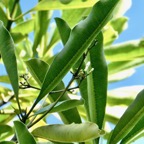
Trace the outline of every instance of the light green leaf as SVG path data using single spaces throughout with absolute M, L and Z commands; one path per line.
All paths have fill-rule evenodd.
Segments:
M 107 95 L 107 77 L 108 73 L 107 68 L 107 64 L 104 56 L 103 45 L 103 37 L 102 33 L 98 33 L 100 34 L 96 37 L 97 43 L 93 48 L 91 48 L 89 56 L 87 60 L 88 62 L 89 60 L 90 64 L 89 70 L 91 70 L 93 67 L 94 69 L 90 75 L 87 78 L 88 88 L 87 86 L 88 92 L 88 98 L 89 106 L 90 120 L 98 124 L 99 128 L 102 128 L 105 112 L 106 103 Z
M 125 112 L 120 119 L 118 123 L 114 129 L 111 136 L 109 143 L 112 144 L 116 144 L 130 132 L 138 122 L 144 115 L 144 90 L 142 90 L 137 96 L 135 100 L 133 102 L 128 108 Z
M 140 39 L 142 40 L 136 40 L 123 43 L 119 44 L 116 44 L 112 46 L 110 46 L 105 49 L 105 53 L 106 57 L 109 61 L 124 61 L 131 60 L 144 56 L 144 39 Z
M 15 48 L 14 43 L 9 33 L 3 25 L 3 24 L 0 20 L 0 36 L 1 34 L 0 43 L 0 50 L 3 61 L 6 68 L 6 70 L 9 76 L 9 78 L 11 82 L 16 98 L 18 99 L 18 91 L 19 89 L 18 78 L 17 65 L 15 53 Z
M 125 70 L 109 75 L 108 78 L 109 83 L 114 82 L 120 81 L 125 79 L 131 76 L 135 73 L 135 69 L 131 69 L 133 68 Z
M 76 106 L 84 104 L 84 100 L 80 99 L 82 100 L 71 99 L 73 100 L 67 100 L 58 102 L 55 106 L 50 112 L 51 113 L 55 112 L 59 112 L 63 111 L 76 107 Z M 49 111 L 49 107 L 50 109 L 53 104 L 52 102 L 51 104 L 35 112 L 36 115 L 39 114 L 46 112 L 48 109 Z
M 19 144 L 27 144 L 25 143 L 29 144 L 28 143 L 32 144 L 36 144 L 36 142 L 32 135 L 28 130 L 24 124 L 22 122 L 18 121 L 14 121 L 14 123 L 16 134 Z
M 123 16 L 131 6 L 132 4 L 132 0 L 121 0 L 117 6 L 114 12 L 115 14 L 115 16 L 113 17 L 117 18 Z
M 139 92 L 140 91 L 144 88 L 144 86 L 142 85 L 138 85 L 134 86 L 130 86 L 122 87 L 114 89 L 108 91 L 108 104 L 111 105 L 115 105 L 113 106 L 121 104 L 122 105 L 129 105 L 136 97 L 136 96 Z
M 30 33 L 34 28 L 34 21 L 35 20 L 32 19 L 28 20 L 24 22 L 22 22 L 18 24 L 13 28 L 11 30 L 12 33 L 21 33 L 23 35 Z
M 86 49 L 94 40 L 100 31 L 103 27 L 108 21 L 111 18 L 113 10 L 119 1 L 120 0 L 112 0 L 110 1 L 101 1 L 99 2 L 95 5 L 94 6 L 90 14 L 86 19 L 82 20 L 79 24 L 74 27 L 71 33 L 70 37 L 63 50 L 57 55 L 52 64 L 47 74 L 43 83 L 42 88 L 38 97 L 33 106 L 33 107 L 48 93 L 56 86 L 70 69 L 76 62 L 79 59 Z M 105 11 L 100 11 L 103 9 Z M 92 26 L 93 24 L 93 28 Z
M 49 22 L 50 21 L 49 16 L 49 12 L 47 11 L 39 11 L 36 15 L 34 26 L 34 42 L 32 47 L 33 53 L 34 58 L 37 51 L 36 50 L 41 41 L 42 37 L 46 34 Z M 41 2 L 43 2 L 42 0 Z
M 139 58 L 129 61 L 123 61 L 113 62 L 108 64 L 109 74 L 113 74 L 121 71 L 126 70 L 133 68 L 137 67 L 135 66 L 139 66 L 139 65 L 144 63 L 144 58 L 142 57 L 140 58 Z
M 64 142 L 62 143 L 69 142 L 83 142 L 88 140 L 93 139 L 100 137 L 100 135 L 104 134 L 103 130 L 100 130 L 97 125 L 93 123 L 87 122 L 88 123 L 77 124 L 63 125 L 58 124 L 56 125 L 49 125 L 36 128 L 32 133 L 34 136 L 46 139 L 51 141 L 60 142 Z
M 114 41 L 115 40 L 118 38 L 119 34 L 127 28 L 127 21 L 128 19 L 124 17 L 119 17 L 121 18 L 114 19 L 109 22 L 104 28 L 103 30 L 104 40 L 104 45 L 111 45 Z
M 73 9 L 84 8 L 91 7 L 99 0 L 91 0 L 83 2 L 80 0 L 74 0 L 68 4 L 67 5 L 63 4 L 58 0 L 52 1 L 54 0 L 48 0 L 50 1 L 46 0 L 44 0 L 40 2 L 31 10 L 37 10 L 39 11 L 43 10 L 47 10 L 62 9 Z
M 4 76 L 0 76 L 0 82 L 6 83 L 10 83 L 10 81 L 7 75 L 2 75 Z
M 41 86 L 44 79 L 46 73 L 49 67 L 49 65 L 43 61 L 35 58 L 36 59 L 31 59 L 25 62 L 27 66 L 29 71 L 33 77 L 37 82 L 39 85 L 40 86 Z

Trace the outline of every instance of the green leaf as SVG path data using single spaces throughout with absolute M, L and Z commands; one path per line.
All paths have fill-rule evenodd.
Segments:
M 32 19 L 25 21 L 18 24 L 13 28 L 11 30 L 12 33 L 20 33 L 24 35 L 30 33 L 34 28 L 34 20 Z
M 112 46 L 110 46 L 105 49 L 105 53 L 106 57 L 109 61 L 124 61 L 131 60 L 144 56 L 144 39 L 140 39 L 142 40 L 136 40 L 127 42 L 120 44 L 116 44 Z
M 70 36 L 63 50 L 57 55 L 52 64 L 49 70 L 46 75 L 45 79 L 43 83 L 42 88 L 39 95 L 34 104 L 33 107 L 48 93 L 56 86 L 70 69 L 76 62 L 79 59 L 86 49 L 94 40 L 100 31 L 103 27 L 108 21 L 111 18 L 113 10 L 118 2 L 120 0 L 112 0 L 110 1 L 100 1 L 95 5 L 94 6 L 90 14 L 87 18 L 83 20 L 77 25 L 73 28 Z M 104 11 L 102 12 L 101 10 L 103 9 Z M 93 28 L 92 26 L 93 24 Z
M 3 9 L 0 7 L 0 20 L 4 23 L 5 27 L 7 25 L 7 21 L 8 21 L 7 17 Z
M 0 144 L 16 144 L 14 142 L 10 141 L 4 141 L 0 142 Z
M 80 0 L 74 0 L 68 4 L 67 5 L 63 4 L 58 0 L 52 1 L 54 0 L 48 0 L 50 1 L 44 0 L 40 2 L 31 10 L 38 10 L 36 11 L 47 10 L 62 9 L 73 9 L 84 8 L 91 7 L 99 0 L 92 0 L 84 2 L 83 2 Z
M 143 132 L 144 126 L 144 115 L 140 120 L 128 134 L 129 135 L 125 135 L 127 136 L 123 138 L 121 142 L 121 144 L 126 143 L 130 143 L 135 140 L 138 139 L 139 135 Z
M 50 19 L 48 18 L 49 14 L 49 12 L 47 11 L 39 11 L 36 15 L 34 26 L 34 42 L 32 47 L 33 53 L 34 58 L 36 54 L 36 50 L 41 41 L 42 37 L 46 34 L 48 26 Z
M 114 19 L 109 22 L 103 30 L 104 40 L 104 45 L 111 45 L 114 41 L 115 40 L 118 38 L 119 34 L 127 28 L 127 21 L 128 19 L 124 17 L 119 17 L 121 18 Z
M 51 113 L 55 112 L 59 112 L 63 111 L 76 107 L 76 106 L 84 104 L 84 100 L 80 99 L 82 100 L 71 99 L 73 100 L 67 100 L 58 102 L 55 106 L 50 112 Z M 51 104 L 35 112 L 36 115 L 39 114 L 46 112 L 48 109 L 49 111 L 49 107 L 50 109 L 53 104 L 52 102 Z
M 0 76 L 0 82 L 6 83 L 10 83 L 10 81 L 7 75 L 2 75 L 4 76 Z
M 144 115 L 144 104 L 143 106 L 144 100 L 144 90 L 142 90 L 137 96 L 135 100 L 133 102 L 128 108 L 125 112 L 120 119 L 118 123 L 114 129 L 111 136 L 109 143 L 111 144 L 115 144 L 117 143 L 129 133 L 134 127 L 138 122 Z
M 120 81 L 125 79 L 131 76 L 135 73 L 135 69 L 132 68 L 130 69 L 125 70 L 112 74 L 109 75 L 108 78 L 109 83 L 114 82 Z
M 0 138 L 2 134 L 5 133 L 11 133 L 13 129 L 8 125 L 0 124 Z
M 102 128 L 105 112 L 106 103 L 107 95 L 107 77 L 108 73 L 107 68 L 107 64 L 104 56 L 103 45 L 103 37 L 102 33 L 98 33 L 100 34 L 96 37 L 97 43 L 90 51 L 90 53 L 87 61 L 90 61 L 90 69 L 93 68 L 94 68 L 94 71 L 87 77 L 88 87 L 88 96 L 89 106 L 90 120 L 98 124 L 99 128 Z
M 43 61 L 35 58 L 36 59 L 31 59 L 25 62 L 27 66 L 29 71 L 33 77 L 37 82 L 39 85 L 40 87 L 42 85 L 45 75 L 49 67 L 49 65 Z
M 58 113 L 60 116 L 62 120 L 65 124 L 69 124 L 74 122 L 77 123 L 81 123 L 81 119 L 78 111 L 77 108 L 74 108 L 64 111 Z M 58 92 L 60 93 L 54 93 L 49 95 L 49 98 L 51 102 L 55 102 L 59 96 L 59 94 L 60 96 L 62 92 Z M 53 90 L 53 91 L 57 91 L 64 90 L 65 88 L 65 86 L 63 82 L 61 81 Z M 63 95 L 63 97 L 58 101 L 62 102 L 60 101 L 70 100 L 70 99 L 67 92 Z
M 139 65 L 144 63 L 144 58 L 142 57 L 140 58 L 139 58 L 129 61 L 123 61 L 113 62 L 108 64 L 109 74 L 113 74 L 121 71 L 126 70 L 133 68 L 137 67 L 135 66 L 139 66 Z
M 9 33 L 3 25 L 1 21 L 0 22 L 0 36 L 1 34 L 0 43 L 0 50 L 3 61 L 6 68 L 6 70 L 9 76 L 9 78 L 11 82 L 16 98 L 18 99 L 18 91 L 19 89 L 18 78 L 17 65 L 15 53 L 15 48 L 14 43 Z
M 16 129 L 16 134 L 19 144 L 26 144 L 27 143 L 36 144 L 36 142 L 32 135 L 28 130 L 27 128 L 22 122 L 18 121 L 14 121 L 15 131 Z
M 70 35 L 71 29 L 68 25 L 63 19 L 59 18 L 55 18 L 56 23 L 59 31 L 59 33 L 61 37 L 61 39 L 64 45 L 65 45 L 68 40 Z
M 92 139 L 97 138 L 104 133 L 103 131 L 99 129 L 97 125 L 93 123 L 87 122 L 88 123 L 78 124 L 73 124 L 75 123 L 68 125 L 59 125 L 61 124 L 53 125 L 49 125 L 36 128 L 32 133 L 34 136 L 46 139 L 52 141 L 65 143 L 66 142 L 83 142 Z

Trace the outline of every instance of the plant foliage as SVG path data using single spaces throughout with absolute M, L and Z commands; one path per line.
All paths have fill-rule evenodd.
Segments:
M 126 42 L 119 44 L 112 44 L 118 38 L 119 34 L 125 30 L 128 19 L 123 15 L 130 6 L 131 0 L 126 1 L 124 0 L 60 0 L 39 0 L 36 5 L 24 13 L 22 10 L 23 6 L 19 0 L 0 0 L 0 80 L 1 84 L 0 89 L 0 144 L 12 144 L 16 143 L 23 144 L 27 143 L 34 144 L 76 143 L 83 144 L 96 144 L 100 143 L 100 139 L 110 144 L 127 143 L 137 139 L 144 127 L 144 105 L 144 94 L 143 87 L 134 86 L 134 88 L 128 87 L 111 90 L 107 90 L 108 84 L 123 80 L 131 76 L 134 72 L 135 67 L 144 63 L 143 55 L 144 41 L 143 39 Z M 115 107 L 120 108 L 123 113 L 119 116 Z M 57 120 L 56 125 L 51 119 L 51 115 Z M 109 130 L 107 125 L 114 125 L 114 129 Z M 2 74 L 2 69 L 6 70 Z M 125 4 L 129 7 L 124 7 Z M 58 17 L 54 16 L 61 15 Z

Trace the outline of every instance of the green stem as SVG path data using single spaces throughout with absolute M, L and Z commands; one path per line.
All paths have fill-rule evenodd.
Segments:
M 14 12 L 17 4 L 19 1 L 20 0 L 15 0 L 14 4 L 13 5 L 12 9 L 10 13 L 10 19 L 8 20 L 7 27 L 6 27 L 8 31 L 10 31 L 12 23 L 14 22 L 13 17 Z

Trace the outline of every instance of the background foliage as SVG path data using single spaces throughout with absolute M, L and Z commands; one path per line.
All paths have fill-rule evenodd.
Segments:
M 21 6 L 19 0 L 0 0 L 0 65 L 6 67 L 7 75 L 0 75 L 0 81 L 2 85 L 0 89 L 0 143 L 12 144 L 17 142 L 21 144 L 30 143 L 70 143 L 95 144 L 100 142 L 114 144 L 119 143 L 130 143 L 142 136 L 143 124 L 144 119 L 143 110 L 144 94 L 143 87 L 138 86 L 132 87 L 124 87 L 116 89 L 107 90 L 107 85 L 127 78 L 133 75 L 136 66 L 143 64 L 143 49 L 144 45 L 143 39 L 135 40 L 117 44 L 112 44 L 126 28 L 128 19 L 122 15 L 130 8 L 131 0 L 102 0 L 98 1 L 94 0 L 43 0 L 39 0 L 36 5 L 25 13 L 21 10 Z M 49 125 L 49 119 L 51 115 L 58 119 L 60 124 L 55 124 Z M 53 19 L 57 13 L 61 17 Z M 114 127 L 114 131 L 109 127 Z

